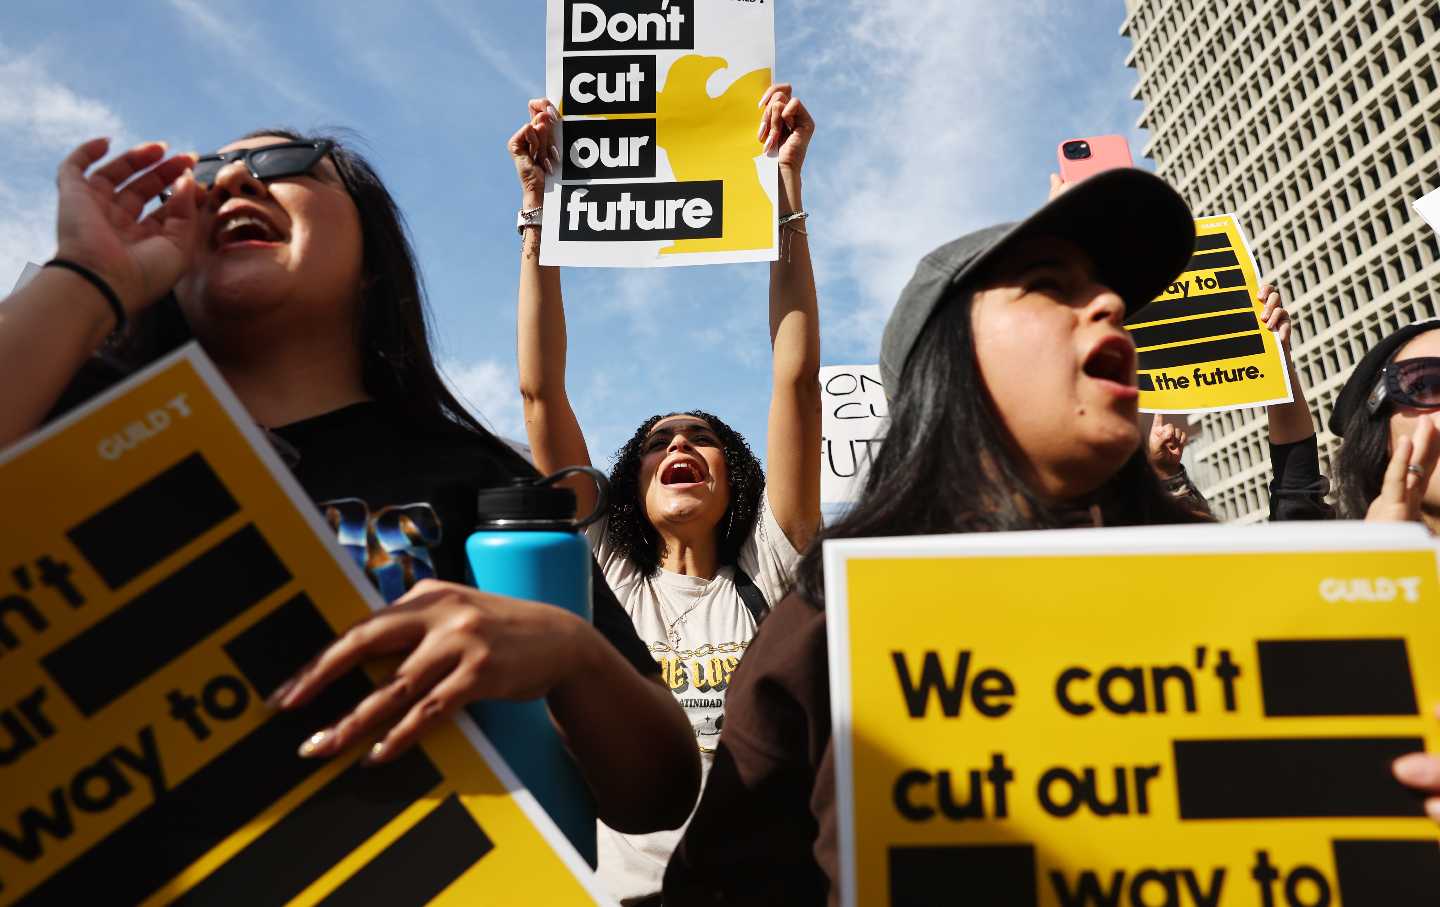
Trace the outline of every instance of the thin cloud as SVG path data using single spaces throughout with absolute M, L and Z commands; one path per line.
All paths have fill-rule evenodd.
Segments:
M 543 81 L 538 81 L 528 74 L 538 72 L 539 60 L 519 60 L 486 29 L 482 15 L 472 13 L 473 6 L 444 0 L 432 0 L 431 7 L 444 18 L 453 30 L 465 38 L 482 62 L 486 64 L 497 74 L 529 98 L 542 96 L 544 92 Z
M 1046 171 L 1034 168 L 1055 139 L 1050 133 L 1075 120 L 1108 131 L 1126 131 L 1139 110 L 1124 107 L 1134 75 L 1098 53 L 1086 72 L 1056 72 L 1074 54 L 1075 24 L 1096 11 L 1045 0 L 1018 0 L 1008 3 L 958 3 L 946 0 L 828 0 L 807 26 L 822 23 L 794 72 L 800 94 L 811 99 L 820 128 L 807 180 L 809 206 L 823 213 L 812 230 L 824 304 L 826 285 L 844 284 L 854 292 L 843 307 L 825 307 L 826 350 L 845 356 L 875 355 L 885 319 L 921 255 L 945 241 L 988 224 L 1018 216 L 1045 198 Z M 1117 1 L 1111 10 L 1117 26 L 1125 12 Z M 1041 152 L 1019 165 L 1018 150 Z M 1046 93 L 1062 81 L 1069 84 L 1053 94 Z
M 0 146 L 0 294 L 7 294 L 26 263 L 45 261 L 54 251 L 56 198 L 52 176 L 61 159 L 83 141 L 99 136 L 110 136 L 113 148 L 124 148 L 130 143 L 125 125 L 117 113 L 99 100 L 79 94 L 53 74 L 45 56 L 37 51 L 18 56 L 0 44 L 0 84 L 6 87 L 0 95 L 0 130 L 7 138 Z M 32 174 L 43 173 L 44 179 Z
M 441 372 L 453 393 L 499 436 L 523 443 L 526 438 L 522 408 L 518 387 L 518 378 L 514 367 L 492 359 L 473 361 L 447 359 L 441 363 Z
M 229 57 L 244 69 L 247 78 L 263 83 L 271 93 L 295 106 L 322 113 L 327 112 L 328 107 L 295 86 L 303 84 L 288 64 L 269 49 L 273 46 L 254 25 L 245 25 L 232 7 L 222 7 L 224 15 L 218 15 L 194 0 L 169 0 L 172 7 L 181 14 L 187 26 L 211 45 L 213 49 Z

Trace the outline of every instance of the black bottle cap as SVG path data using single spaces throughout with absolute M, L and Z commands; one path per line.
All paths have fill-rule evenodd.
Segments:
M 537 524 L 537 528 L 552 528 L 559 523 L 569 523 L 573 529 L 578 498 L 572 489 L 551 485 L 537 485 L 533 479 L 514 479 L 509 484 L 480 490 L 477 499 L 477 518 L 480 527 L 509 528 L 525 528 L 525 524 Z

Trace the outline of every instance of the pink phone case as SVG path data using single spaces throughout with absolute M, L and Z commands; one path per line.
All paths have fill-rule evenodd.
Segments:
M 1078 182 L 1105 170 L 1133 166 L 1133 161 L 1126 138 L 1117 134 L 1065 140 L 1056 148 L 1061 178 L 1067 182 Z M 1068 159 L 1065 152 L 1066 146 L 1076 142 L 1085 142 L 1089 149 L 1089 156 L 1081 159 Z

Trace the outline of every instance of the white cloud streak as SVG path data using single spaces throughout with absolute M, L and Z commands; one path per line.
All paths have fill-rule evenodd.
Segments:
M 454 0 L 432 0 L 431 7 L 449 24 L 452 29 L 466 40 L 482 62 L 489 66 L 494 72 L 529 98 L 542 96 L 544 92 L 543 82 L 537 81 L 527 74 L 535 72 L 537 65 L 533 60 L 521 61 L 499 42 L 485 26 L 483 15 L 473 12 L 481 7 L 472 4 L 452 2 Z M 543 4 L 536 4 L 540 9 L 543 15 Z
M 217 53 L 228 57 L 244 72 L 247 79 L 261 82 L 275 96 L 297 107 L 309 108 L 312 112 L 325 113 L 328 107 L 297 87 L 305 83 L 288 64 L 271 50 L 272 45 L 254 25 L 245 25 L 243 17 L 232 7 L 216 7 L 223 11 L 218 14 L 195 0 L 169 0 L 171 6 L 180 14 L 187 27 Z
M 81 142 L 99 136 L 111 136 L 113 147 L 122 148 L 130 144 L 122 118 L 102 102 L 77 93 L 56 76 L 43 53 L 14 54 L 0 44 L 0 131 L 6 138 L 0 145 L 0 294 L 7 294 L 26 263 L 44 261 L 54 252 L 56 195 L 51 176 L 62 158 Z M 44 179 L 24 174 L 45 173 Z
M 820 35 L 808 34 L 804 54 L 796 54 L 798 89 L 832 102 L 817 112 L 820 167 L 807 168 L 807 180 L 825 211 L 816 245 L 818 272 L 827 279 L 847 279 L 855 285 L 859 302 L 845 311 L 826 310 L 827 348 L 875 353 L 885 318 L 920 257 L 931 249 L 970 230 L 1025 213 L 1016 197 L 1041 202 L 1046 173 L 1016 173 L 1014 149 L 1043 147 L 1058 107 L 1069 113 L 1092 103 L 1109 105 L 1102 122 L 1114 121 L 1115 92 L 1128 76 L 1124 71 L 1073 73 L 1075 89 L 1062 98 L 1045 96 L 1046 78 L 1075 56 L 1063 18 L 1082 15 L 1055 0 L 1017 0 L 1005 3 L 957 2 L 953 0 L 827 0 L 822 7 L 830 26 Z M 817 17 L 822 6 L 807 4 Z M 1115 22 L 1124 14 L 1116 2 Z

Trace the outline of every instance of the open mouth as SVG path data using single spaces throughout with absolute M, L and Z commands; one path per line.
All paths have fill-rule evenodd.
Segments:
M 1126 386 L 1135 386 L 1135 353 L 1133 344 L 1128 338 L 1115 336 L 1100 342 L 1085 359 L 1082 368 L 1085 374 L 1090 377 Z
M 663 468 L 660 478 L 661 484 L 665 486 L 680 485 L 688 485 L 700 483 L 704 478 L 702 470 L 693 462 L 686 460 L 676 460 Z
M 223 217 L 215 228 L 214 237 L 215 247 L 220 248 L 240 246 L 251 244 L 271 244 L 285 242 L 285 237 L 274 225 L 264 218 L 248 212 L 235 214 Z

